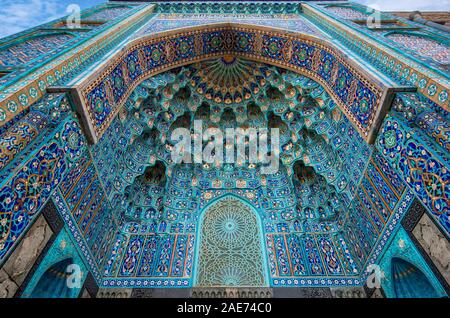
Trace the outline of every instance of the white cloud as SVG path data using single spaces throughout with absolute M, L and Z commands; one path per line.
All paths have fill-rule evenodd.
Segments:
M 352 0 L 355 2 L 383 11 L 413 11 L 417 10 L 422 11 L 450 11 L 450 0 Z
M 0 33 L 0 37 L 16 33 L 28 28 L 51 21 L 52 20 L 65 15 L 66 5 L 60 1 L 54 0 L 2 0 L 2 3 L 0 7 L 0 18 L 1 24 Z
M 66 15 L 66 9 L 69 4 L 74 3 L 80 4 L 82 8 L 90 7 L 107 0 L 1 0 L 0 9 L 0 38 L 50 21 Z M 411 11 L 415 10 L 428 11 L 446 11 L 450 10 L 450 0 L 353 0 L 353 1 L 379 9 L 383 11 Z

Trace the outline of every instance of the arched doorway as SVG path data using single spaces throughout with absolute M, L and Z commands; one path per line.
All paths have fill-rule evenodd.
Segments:
M 53 265 L 48 269 L 45 272 L 40 278 L 38 282 L 32 292 L 30 296 L 32 298 L 71 298 L 71 290 L 68 286 L 67 282 L 67 278 L 70 274 L 66 272 L 68 266 L 74 263 L 73 258 L 67 258 Z
M 438 295 L 430 282 L 422 271 L 412 264 L 400 258 L 392 258 L 392 274 L 395 296 L 399 298 L 433 298 L 438 297 Z
M 248 205 L 233 196 L 227 196 L 208 207 L 204 213 L 200 227 L 197 264 L 196 286 L 201 287 L 264 287 L 268 286 L 265 264 L 261 226 L 256 212 Z

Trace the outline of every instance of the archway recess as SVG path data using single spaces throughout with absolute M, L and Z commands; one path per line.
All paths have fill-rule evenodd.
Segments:
M 30 298 L 69 298 L 71 295 L 71 290 L 68 286 L 67 279 L 69 275 L 66 271 L 68 266 L 73 263 L 73 258 L 67 258 L 53 265 L 48 269 L 45 272 L 39 280 L 37 284 L 34 288 L 31 294 Z
M 412 264 L 400 258 L 392 258 L 392 276 L 394 287 L 395 296 L 399 298 L 433 298 L 438 297 L 438 294 L 428 279 L 422 271 Z
M 261 226 L 256 212 L 248 205 L 237 198 L 229 195 L 220 199 L 205 209 L 199 231 L 199 242 L 197 247 L 196 286 L 201 287 L 264 287 L 268 286 L 263 243 Z
M 110 56 L 108 61 L 87 74 L 73 87 L 68 88 L 76 104 L 89 140 L 94 143 L 100 138 L 135 88 L 145 79 L 173 68 L 220 56 L 229 55 L 266 63 L 288 69 L 309 77 L 322 85 L 353 124 L 364 139 L 371 144 L 381 120 L 386 112 L 394 89 L 389 82 L 369 72 L 356 60 L 331 43 L 313 36 L 261 26 L 245 25 L 234 23 L 218 23 L 209 25 L 197 26 L 162 32 L 136 39 L 127 44 L 123 49 Z

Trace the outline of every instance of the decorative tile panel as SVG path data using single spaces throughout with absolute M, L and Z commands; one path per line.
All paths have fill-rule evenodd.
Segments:
M 386 87 L 373 80 L 353 63 L 343 59 L 340 53 L 335 49 L 321 41 L 305 36 L 297 36 L 268 30 L 264 28 L 258 29 L 235 27 L 219 27 L 204 27 L 196 31 L 183 31 L 176 35 L 155 37 L 150 40 L 137 40 L 122 53 L 117 55 L 103 71 L 94 73 L 98 76 L 87 83 L 81 84 L 80 93 L 85 108 L 79 110 L 88 122 L 92 142 L 98 140 L 133 90 L 144 78 L 173 67 L 229 53 L 246 58 L 254 59 L 289 68 L 308 76 L 322 84 L 353 123 L 364 138 L 369 140 L 375 128 L 375 118 L 383 106 L 382 93 L 388 91 Z M 135 63 L 134 73 L 125 77 L 121 70 L 129 63 Z
M 86 145 L 78 123 L 69 117 L 58 126 L 50 137 L 42 141 L 39 147 L 34 150 L 20 168 L 11 175 L 2 180 L 0 190 L 0 231 L 2 239 L 0 241 L 0 261 L 3 261 L 38 214 L 52 193 L 79 158 Z

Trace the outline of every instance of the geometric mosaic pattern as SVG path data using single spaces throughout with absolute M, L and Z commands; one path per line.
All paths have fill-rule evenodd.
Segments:
M 224 198 L 208 209 L 203 217 L 200 235 L 201 244 L 199 248 L 196 285 L 205 287 L 222 286 L 250 286 L 261 287 L 266 285 L 263 255 L 262 238 L 255 214 L 246 206 L 237 199 L 229 198 Z
M 421 56 L 429 57 L 439 63 L 444 64 L 450 64 L 450 46 L 440 43 L 440 42 L 413 34 L 392 33 L 387 35 L 387 39 L 388 38 L 401 46 L 414 51 Z
M 3 175 L 0 190 L 0 262 L 4 260 L 36 217 L 56 187 L 63 179 L 73 165 L 80 157 L 82 151 L 85 147 L 85 141 L 77 122 L 69 117 L 56 127 L 52 134 L 42 141 L 38 147 L 32 150 L 27 160 L 15 171 L 9 175 Z
M 65 213 L 66 208 L 70 214 L 69 222 L 73 222 L 76 232 L 80 234 L 95 262 L 97 268 L 102 268 L 109 252 L 111 247 L 110 243 L 114 238 L 117 228 L 116 221 L 110 213 L 111 209 L 103 188 L 89 154 L 85 152 L 80 160 L 75 164 L 59 187 L 58 204 L 60 207 L 60 212 L 66 219 L 69 215 Z
M 90 21 L 100 21 L 105 20 L 110 21 L 130 10 L 131 7 L 127 6 L 115 7 L 105 8 L 91 14 L 84 16 L 84 18 Z
M 324 8 L 332 14 L 344 19 L 357 20 L 363 20 L 367 19 L 368 14 L 365 13 L 352 8 L 353 7 L 337 6 L 328 6 Z
M 301 160 L 309 167 L 313 167 L 320 177 L 317 182 L 312 180 L 294 185 L 303 206 L 302 210 L 309 219 L 333 214 L 333 210 L 338 210 L 340 200 L 344 200 L 343 207 L 349 204 L 357 185 L 351 180 L 358 180 L 363 172 L 370 154 L 370 148 L 318 84 L 304 77 L 291 72 L 281 73 L 276 68 L 248 61 L 214 59 L 182 69 L 175 78 L 172 73 L 163 73 L 159 76 L 147 81 L 135 91 L 129 102 L 92 150 L 99 171 L 110 199 L 114 199 L 115 193 L 123 193 L 126 186 L 132 184 L 135 178 L 144 172 L 145 167 L 152 165 L 155 160 L 162 160 L 170 171 L 175 166 L 170 157 L 171 144 L 167 132 L 184 120 L 191 122 L 204 111 L 201 106 L 207 103 L 211 105 L 209 117 L 205 119 L 205 125 L 257 125 L 263 127 L 268 124 L 266 117 L 276 113 L 277 123 L 282 131 L 281 142 L 283 153 L 281 160 L 288 168 L 290 175 L 295 168 L 297 160 Z M 264 86 L 257 81 L 250 80 L 243 85 L 231 86 L 231 82 L 238 83 L 234 77 L 227 79 L 233 92 L 233 96 L 228 92 L 214 91 L 214 82 L 208 76 L 216 77 L 223 71 L 243 77 L 264 78 Z M 133 101 L 146 98 L 146 96 L 161 96 L 161 107 L 156 109 L 149 106 L 151 102 L 148 98 L 143 101 L 140 109 L 134 109 Z M 147 128 L 159 133 L 154 136 L 154 146 L 146 146 L 142 138 L 143 133 Z M 266 98 L 270 101 L 279 99 L 276 103 L 260 106 L 246 107 L 251 98 L 260 100 Z M 317 183 L 322 183 L 326 189 L 320 191 L 331 192 L 321 198 L 312 198 L 319 189 Z M 317 147 L 307 147 L 309 137 L 317 143 Z M 328 200 L 333 209 L 320 207 Z M 236 122 L 225 120 L 227 116 L 236 116 Z M 218 73 L 205 71 L 209 68 L 219 70 Z M 314 99 L 308 99 L 299 97 L 308 94 Z M 281 87 L 281 91 L 268 88 L 275 86 Z M 156 198 L 161 190 L 153 189 Z M 226 106 L 234 115 L 223 111 Z M 187 85 L 187 76 L 193 79 Z M 246 73 L 253 69 L 258 70 L 253 73 Z M 191 90 L 190 96 L 185 90 Z M 135 116 L 139 110 L 138 120 Z M 288 105 L 299 105 L 294 108 Z M 133 202 L 142 200 L 136 198 Z M 306 206 L 312 207 L 307 211 Z M 158 83 L 167 83 L 165 86 Z
M 162 234 L 149 233 L 145 235 L 138 235 L 139 231 L 147 231 L 139 226 L 126 226 L 124 233 L 119 233 L 113 241 L 112 251 L 109 259 L 105 266 L 104 275 L 103 286 L 108 287 L 132 286 L 139 287 L 186 287 L 190 285 L 190 278 L 192 275 L 192 270 L 194 243 L 194 234 Z
M 187 171 L 179 170 L 174 172 L 174 176 L 166 193 L 178 193 L 179 200 L 166 195 L 166 203 L 165 216 L 162 220 L 155 215 L 145 221 L 126 223 L 115 241 L 113 251 L 105 269 L 104 286 L 148 286 L 161 287 L 192 286 L 193 282 L 192 272 L 195 268 L 192 259 L 202 250 L 196 250 L 195 246 L 198 239 L 196 234 L 199 222 L 199 212 L 203 207 L 227 194 L 233 194 L 249 202 L 262 213 L 263 221 L 264 245 L 268 254 L 268 265 L 272 285 L 295 285 L 318 286 L 327 284 L 346 285 L 358 284 L 358 270 L 356 262 L 348 251 L 348 242 L 337 233 L 327 234 L 332 228 L 320 230 L 307 222 L 291 221 L 282 220 L 290 215 L 282 216 L 291 197 L 281 193 L 279 197 L 272 197 L 267 203 L 261 197 L 276 190 L 283 182 L 283 174 L 267 181 L 271 186 L 261 194 L 251 188 L 235 189 L 218 189 L 211 191 L 205 181 L 213 182 L 206 172 L 197 182 L 206 188 L 192 191 L 190 182 L 184 190 L 177 185 L 193 179 Z M 179 262 L 184 267 L 174 270 L 175 260 L 166 260 L 166 255 L 172 253 L 183 255 L 184 261 Z M 173 250 L 180 239 L 183 239 L 180 252 Z M 305 231 L 317 232 L 322 231 L 323 235 L 305 234 Z M 314 251 L 316 258 L 307 258 Z M 305 238 L 310 238 L 309 243 L 304 245 Z M 174 272 L 181 273 L 182 278 L 177 277 Z M 151 250 L 145 246 L 152 246 Z
M 39 35 L 27 41 L 10 46 L 4 49 L 0 48 L 0 65 L 5 66 L 17 66 L 21 64 L 26 63 L 39 56 L 48 52 L 70 40 L 73 36 L 73 35 L 61 33 L 63 34 L 57 34 Z
M 245 15 L 239 14 L 214 14 L 196 13 L 177 14 L 171 13 L 160 13 L 153 19 L 146 24 L 145 28 L 135 34 L 136 38 L 146 35 L 178 28 L 192 26 L 198 26 L 207 24 L 232 21 L 245 24 L 269 26 L 312 35 L 323 36 L 323 34 L 305 19 L 297 14 L 249 14 Z
M 367 167 L 367 169 L 349 209 L 351 212 L 347 213 L 348 220 L 345 226 L 345 232 L 344 236 L 349 244 L 349 248 L 363 272 L 365 271 L 365 265 L 367 261 L 383 234 L 390 225 L 394 219 L 394 214 L 404 203 L 402 199 L 406 190 L 406 186 L 398 174 L 391 168 L 386 160 L 375 150 Z
M 303 6 L 303 11 L 314 24 L 321 26 L 325 32 L 342 43 L 350 50 L 376 69 L 376 73 L 383 74 L 400 85 L 416 87 L 418 92 L 434 102 L 447 111 L 449 110 L 449 90 L 448 77 L 441 72 L 447 72 L 446 66 L 441 65 L 428 58 L 416 54 L 414 50 L 405 50 L 404 46 L 398 45 L 398 49 L 394 50 L 390 49 L 393 42 L 384 37 L 393 30 L 382 32 L 373 32 L 365 27 L 363 28 L 358 24 L 336 17 L 339 21 L 334 20 L 325 14 L 328 10 L 320 4 L 306 3 Z M 426 28 L 416 23 L 412 23 L 404 18 L 400 22 L 411 28 L 420 28 L 422 33 L 418 36 L 437 40 L 441 43 L 448 43 L 448 34 L 433 28 Z M 385 14 L 380 15 L 382 21 L 401 20 L 396 17 Z M 358 11 L 366 11 L 366 7 L 356 4 L 347 5 L 353 7 Z M 423 43 L 419 41 L 419 47 L 423 47 Z

